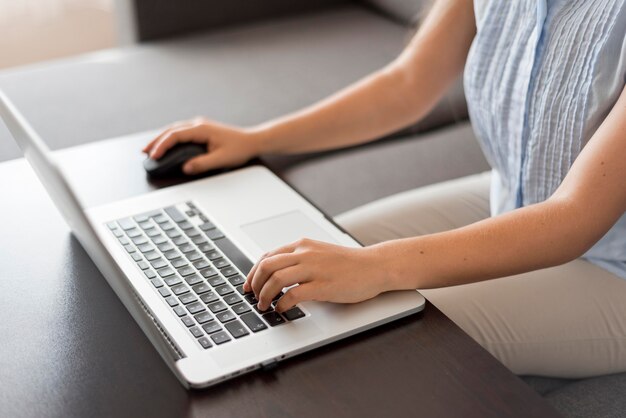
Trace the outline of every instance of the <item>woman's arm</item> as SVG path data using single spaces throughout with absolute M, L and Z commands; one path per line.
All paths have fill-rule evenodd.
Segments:
M 151 158 L 158 159 L 170 148 L 179 142 L 192 142 L 207 143 L 208 154 L 193 159 L 184 168 L 190 174 L 218 167 L 238 165 L 257 155 L 265 153 L 295 153 L 333 149 L 367 142 L 402 128 L 426 115 L 438 101 L 463 68 L 470 45 L 475 33 L 475 27 L 472 0 L 440 0 L 433 7 L 421 28 L 402 54 L 389 65 L 351 86 L 308 108 L 248 129 L 233 127 L 202 119 L 179 123 L 164 131 L 144 148 Z
M 260 298 L 262 309 L 282 287 L 301 284 L 288 291 L 279 303 L 279 310 L 283 310 L 303 300 L 323 300 L 339 302 L 354 302 L 367 299 L 387 290 L 441 287 L 462 284 L 511 275 L 561 264 L 581 256 L 602 237 L 626 211 L 626 87 L 612 111 L 577 158 L 558 190 L 546 201 L 447 232 L 387 242 L 364 248 L 353 249 L 307 240 L 286 246 L 264 257 L 250 272 L 245 287 L 254 291 Z
M 472 2 L 468 0 L 437 1 L 414 38 L 401 55 L 389 65 L 353 85 L 306 109 L 264 124 L 257 129 L 261 140 L 261 153 L 295 153 L 333 149 L 367 142 L 398 130 L 425 116 L 439 100 L 461 71 L 476 30 Z

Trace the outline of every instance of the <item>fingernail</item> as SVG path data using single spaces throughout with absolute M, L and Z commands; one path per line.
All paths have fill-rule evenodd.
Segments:
M 191 174 L 193 173 L 193 169 L 192 165 L 188 164 L 187 164 L 183 166 L 183 172 L 186 174 Z

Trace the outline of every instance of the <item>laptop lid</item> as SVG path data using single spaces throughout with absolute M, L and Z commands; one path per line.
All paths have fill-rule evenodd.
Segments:
M 136 294 L 120 269 L 99 239 L 93 227 L 84 212 L 83 207 L 63 172 L 48 147 L 4 93 L 0 90 L 0 116 L 46 190 L 79 241 L 117 295 L 169 366 L 180 379 L 180 375 L 172 364 L 179 356 L 176 347 L 169 345 L 158 330 L 158 325 L 153 321 L 153 317 Z

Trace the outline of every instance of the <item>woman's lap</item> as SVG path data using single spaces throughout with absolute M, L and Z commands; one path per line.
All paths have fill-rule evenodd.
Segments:
M 626 371 L 626 281 L 586 261 L 579 259 L 561 266 L 504 278 L 448 288 L 422 290 L 423 295 L 515 373 L 564 377 L 582 377 Z M 438 232 L 463 226 L 489 217 L 489 173 L 484 173 L 407 192 L 366 205 L 337 217 L 337 221 L 362 242 L 367 245 L 386 240 Z

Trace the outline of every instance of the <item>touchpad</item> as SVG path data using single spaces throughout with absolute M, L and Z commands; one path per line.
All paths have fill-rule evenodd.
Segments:
M 310 218 L 299 210 L 290 212 L 250 223 L 242 226 L 242 230 L 265 252 L 269 251 L 302 238 L 308 238 L 331 243 L 338 243 L 332 237 Z

